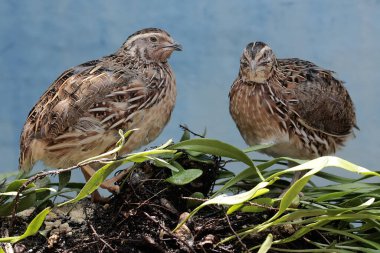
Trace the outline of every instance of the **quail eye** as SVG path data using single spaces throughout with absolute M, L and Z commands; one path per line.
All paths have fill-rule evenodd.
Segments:
M 261 66 L 268 66 L 270 62 L 269 60 L 266 60 L 261 62 L 258 64 Z
M 157 37 L 153 36 L 149 38 L 151 42 L 157 42 L 158 41 Z
M 241 65 L 244 69 L 245 68 L 249 67 L 249 64 L 247 62 L 243 61 L 242 60 Z

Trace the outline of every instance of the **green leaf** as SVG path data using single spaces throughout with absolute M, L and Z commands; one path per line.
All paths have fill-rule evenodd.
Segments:
M 320 226 L 319 225 L 316 229 L 324 231 L 332 232 L 333 233 L 342 235 L 353 238 L 356 240 L 371 246 L 378 250 L 380 250 L 380 244 L 376 242 L 369 240 L 363 238 L 363 237 L 343 231 L 338 229 L 328 228 Z
M 317 221 L 319 222 L 312 223 L 305 226 L 299 228 L 294 234 L 289 237 L 284 239 L 280 239 L 273 242 L 273 244 L 283 243 L 287 243 L 295 240 L 299 238 L 313 230 L 315 227 L 320 226 L 322 227 L 328 223 L 330 222 L 326 221 Z
M 36 188 L 27 190 L 22 193 L 25 195 L 29 193 L 35 192 L 36 193 L 47 192 L 45 191 L 53 192 L 57 192 L 57 190 L 53 188 L 41 187 L 43 188 Z
M 270 182 L 261 182 L 252 189 L 249 191 L 245 192 L 235 195 L 230 196 L 224 195 L 220 195 L 213 198 L 203 203 L 192 211 L 182 222 L 178 224 L 174 231 L 178 229 L 181 226 L 190 218 L 203 207 L 211 204 L 226 205 L 235 205 L 240 204 L 264 194 L 268 192 L 269 190 L 265 187 L 273 183 L 275 181 L 274 180 Z
M 242 212 L 251 212 L 255 213 L 267 211 L 268 209 L 268 208 L 272 207 L 275 201 L 271 198 L 259 198 L 250 201 L 250 205 L 246 206 L 243 206 L 241 209 Z
M 341 249 L 332 248 L 334 249 L 327 248 L 315 249 L 317 248 L 307 249 L 285 249 L 273 247 L 270 248 L 275 252 L 295 253 L 357 253 L 360 251 L 353 251 Z M 368 253 L 379 253 L 377 252 L 367 251 L 363 251 L 363 252 Z M 351 247 L 346 247 L 349 248 Z
M 70 180 L 71 176 L 71 171 L 69 171 L 59 174 L 59 184 L 58 189 L 59 191 L 66 187 Z
M 277 216 L 277 217 L 281 214 L 290 206 L 291 206 L 296 197 L 298 197 L 298 195 L 309 180 L 311 177 L 311 175 L 307 175 L 309 176 L 304 176 L 293 184 L 286 192 L 281 200 L 279 210 L 275 217 Z
M 213 165 L 215 163 L 214 159 L 213 159 L 209 156 L 202 153 L 197 152 L 193 152 L 187 151 L 189 160 Z M 190 153 L 199 153 L 195 156 L 194 156 Z
M 68 201 L 62 203 L 57 206 L 59 207 L 68 204 L 72 204 L 77 202 L 84 198 L 96 190 L 101 184 L 108 176 L 111 173 L 118 167 L 123 163 L 119 161 L 117 162 L 110 163 L 105 165 L 94 173 L 94 174 L 87 182 L 75 198 Z
M 348 194 L 349 194 L 356 190 L 353 189 L 353 190 L 345 192 L 335 192 L 322 195 L 321 195 L 314 200 L 317 202 L 321 202 L 331 200 L 337 199 L 343 197 Z
M 320 157 L 297 166 L 285 170 L 274 174 L 266 179 L 269 180 L 272 178 L 277 177 L 285 173 L 292 172 L 296 171 L 309 170 L 304 176 L 294 183 L 284 195 L 282 199 L 280 204 L 279 211 L 269 220 L 266 222 L 270 222 L 280 216 L 292 203 L 295 198 L 301 191 L 311 177 L 326 167 L 337 167 L 342 168 L 349 171 L 359 173 L 363 175 L 369 175 L 376 176 L 380 177 L 380 174 L 377 173 L 356 165 L 340 158 L 332 156 L 323 156 L 325 157 Z
M 49 207 L 41 211 L 31 222 L 28 226 L 26 230 L 23 234 L 19 236 L 15 236 L 11 237 L 0 238 L 0 242 L 6 242 L 15 243 L 19 241 L 35 234 L 38 232 L 46 216 L 51 210 L 51 208 Z
M 229 208 L 227 212 L 228 215 L 231 214 L 236 211 L 239 210 L 242 212 L 251 212 L 256 213 L 266 211 L 275 203 L 274 199 L 270 198 L 259 198 L 249 201 L 249 205 L 240 204 L 234 205 Z
M 34 206 L 36 201 L 36 193 L 34 192 L 31 193 L 23 196 L 19 199 L 19 203 L 16 212 L 20 212 Z M 14 207 L 14 201 L 0 205 L 0 216 L 6 216 L 11 215 Z
M 201 204 L 205 198 L 204 194 L 200 192 L 193 192 L 190 197 L 195 199 L 187 199 L 186 202 L 186 207 L 189 208 L 193 208 Z
M 188 170 L 183 170 L 176 173 L 172 176 L 166 179 L 166 181 L 172 184 L 179 185 L 184 185 L 189 183 L 193 181 L 202 175 L 203 171 L 199 169 L 186 169 Z
M 268 252 L 272 245 L 273 241 L 273 236 L 272 234 L 268 234 L 265 240 L 258 251 L 258 253 L 264 253 Z
M 188 150 L 186 150 L 186 153 L 190 154 L 188 155 L 195 158 L 199 156 L 204 155 L 204 153 L 196 151 Z
M 84 198 L 96 190 L 101 184 L 109 175 L 111 173 L 117 168 L 125 163 L 132 162 L 136 160 L 140 161 L 144 161 L 149 159 L 151 155 L 157 155 L 162 154 L 173 153 L 176 151 L 164 149 L 171 144 L 173 140 L 170 140 L 162 145 L 152 150 L 151 150 L 130 154 L 120 160 L 112 161 L 108 163 L 94 173 L 94 174 L 87 182 L 75 198 L 57 205 L 62 206 L 71 203 L 75 203 Z M 81 164 L 84 162 L 80 163 Z
M 249 157 L 243 152 L 239 149 L 229 144 L 222 142 L 218 140 L 202 138 L 203 139 L 193 139 L 184 141 L 173 145 L 169 147 L 170 149 L 185 150 L 195 151 L 210 154 L 219 156 L 232 158 L 245 163 L 250 166 L 254 167 L 253 163 Z
M 331 185 L 323 187 L 318 187 L 319 192 L 320 191 L 331 192 L 337 192 L 335 191 L 342 192 L 352 191 L 354 188 L 356 193 L 370 193 L 376 191 L 377 189 L 378 191 L 380 186 L 378 184 L 368 183 L 356 182 L 354 183 L 342 183 L 335 185 Z
M 129 130 L 124 133 L 123 130 L 119 129 L 119 134 L 121 138 L 116 144 L 116 146 L 123 147 L 127 138 L 136 131 L 140 130 L 137 128 Z
M 228 157 L 242 162 L 246 164 L 255 169 L 256 172 L 263 182 L 264 179 L 261 174 L 257 169 L 250 158 L 241 150 L 229 144 L 222 142 L 218 140 L 202 138 L 203 139 L 193 139 L 184 141 L 173 145 L 169 147 L 170 149 L 185 150 L 200 152 L 214 155 L 224 157 Z
M 0 196 L 16 196 L 18 192 L 16 191 L 9 191 L 11 192 L 7 192 L 1 193 L 0 191 Z M 19 195 L 22 196 L 22 194 Z
M 266 180 L 277 178 L 285 173 L 303 170 L 309 170 L 302 178 L 295 182 L 285 194 L 281 200 L 278 212 L 271 218 L 263 223 L 244 230 L 236 235 L 224 239 L 219 243 L 224 243 L 235 238 L 238 236 L 243 237 L 249 234 L 256 233 L 266 230 L 273 226 L 285 224 L 300 224 L 299 229 L 290 237 L 272 242 L 273 244 L 286 243 L 293 241 L 300 238 L 309 232 L 320 228 L 329 229 L 326 225 L 334 221 L 339 221 L 340 226 L 337 231 L 344 231 L 346 236 L 352 238 L 351 245 L 361 245 L 357 243 L 365 243 L 377 249 L 379 236 L 375 236 L 371 229 L 376 227 L 378 232 L 380 228 L 379 215 L 377 208 L 380 204 L 377 184 L 369 183 L 351 183 L 339 184 L 333 187 L 327 186 L 325 192 L 329 194 L 335 190 L 339 192 L 344 191 L 350 191 L 356 201 L 346 201 L 338 199 L 332 199 L 331 203 L 316 203 L 313 198 L 307 197 L 313 201 L 311 202 L 302 201 L 307 205 L 307 210 L 288 209 L 294 199 L 306 184 L 310 178 L 326 167 L 337 167 L 369 177 L 380 177 L 379 173 L 370 171 L 366 169 L 336 157 L 329 156 L 327 157 L 321 157 L 291 168 L 276 172 L 269 176 Z M 309 192 L 320 192 L 324 195 L 321 199 L 326 201 L 335 195 L 325 195 L 320 188 L 314 188 L 314 191 L 310 189 Z M 368 226 L 360 226 L 354 225 L 358 222 L 370 225 Z M 351 229 L 339 229 L 339 228 L 353 227 Z M 283 215 L 286 209 L 288 213 Z M 324 207 L 329 205 L 331 208 Z M 364 189 L 358 186 L 362 185 Z M 357 205 L 352 205 L 357 202 Z M 316 195 L 317 197 L 322 195 Z
M 269 144 L 265 144 L 255 145 L 248 148 L 244 149 L 243 150 L 244 153 L 248 153 L 256 151 L 265 149 L 274 145 L 273 143 Z
M 181 164 L 176 161 L 171 161 L 171 163 L 169 163 L 177 169 L 177 171 L 172 171 L 175 172 L 177 172 L 185 170 L 185 169 Z M 176 173 L 172 173 L 174 174 Z
M 113 149 L 105 153 L 87 159 L 79 163 L 78 162 L 78 166 L 81 166 L 92 161 L 97 160 L 102 158 L 106 158 L 111 156 L 111 155 L 115 154 L 120 151 L 123 147 L 125 143 L 126 138 L 130 135 L 135 131 L 140 130 L 136 128 L 137 129 L 133 129 L 126 131 L 124 134 L 122 130 L 119 130 L 119 134 L 121 138 L 116 144 L 116 147 Z
M 158 167 L 165 167 L 175 172 L 177 172 L 180 170 L 175 166 L 174 166 L 166 161 L 162 159 L 155 157 L 149 157 L 150 159 L 154 161 L 154 165 Z
M 350 183 L 354 180 L 351 178 L 347 178 L 340 176 L 325 172 L 321 171 L 316 174 L 317 176 L 330 181 L 340 183 Z
M 182 136 L 180 140 L 181 141 L 189 140 L 190 138 L 190 132 L 186 129 L 185 128 Z M 186 125 L 183 126 L 188 127 Z
M 257 175 L 256 171 L 249 167 L 245 169 L 221 187 L 213 196 L 213 197 L 221 193 L 232 186 L 241 181 L 249 178 L 253 176 Z M 281 161 L 290 161 L 299 163 L 304 162 L 306 162 L 304 160 L 300 160 L 283 157 L 281 157 L 260 164 L 256 166 L 259 171 L 262 171 Z M 282 175 L 283 174 L 283 170 L 281 170 Z
M 227 215 L 231 215 L 233 213 L 241 209 L 244 205 L 245 204 L 236 204 L 231 206 L 230 206 L 227 211 Z
M 244 170 L 237 175 L 235 176 L 222 186 L 212 197 L 214 197 L 225 191 L 227 189 L 239 182 L 254 174 L 256 174 L 254 170 L 250 167 Z
M 217 177 L 217 179 L 226 179 L 235 177 L 235 175 L 232 171 L 226 170 L 224 171 L 220 171 Z
M 7 187 L 5 191 L 5 192 L 18 191 L 21 186 L 26 182 L 29 180 L 27 179 L 18 179 L 20 180 L 15 180 L 10 183 Z M 26 189 L 28 189 L 36 186 L 34 185 L 36 184 L 32 183 L 28 185 Z
M 42 178 L 41 178 L 35 181 L 36 188 L 44 187 L 48 187 L 49 186 L 51 182 L 49 177 L 44 177 Z
M 265 194 L 270 191 L 268 190 L 270 189 L 264 188 L 270 184 L 267 182 L 262 182 L 249 191 L 230 196 L 224 195 L 220 195 L 203 203 L 202 206 L 211 205 L 209 204 L 228 205 L 234 205 L 243 203 L 261 195 Z

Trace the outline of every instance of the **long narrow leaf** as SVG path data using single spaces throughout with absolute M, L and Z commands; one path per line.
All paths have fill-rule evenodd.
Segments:
M 59 207 L 67 204 L 71 204 L 75 203 L 84 198 L 96 190 L 101 184 L 108 176 L 111 173 L 118 167 L 123 163 L 121 162 L 115 162 L 113 163 L 107 164 L 95 172 L 95 173 L 87 182 L 75 198 L 68 201 L 62 203 L 57 206 Z
M 144 161 L 148 159 L 150 155 L 153 155 L 169 153 L 173 153 L 173 150 L 165 150 L 165 148 L 173 141 L 169 140 L 168 142 L 159 147 L 155 149 L 131 154 L 122 159 L 108 163 L 94 173 L 94 174 L 87 182 L 82 189 L 75 198 L 63 203 L 62 203 L 57 206 L 62 206 L 71 203 L 75 203 L 84 198 L 96 190 L 101 184 L 115 169 L 124 164 L 129 162 L 133 162 L 137 160 L 140 162 Z
M 239 182 L 252 176 L 257 175 L 256 171 L 250 167 L 246 169 L 245 169 L 222 186 L 213 196 L 213 197 L 221 193 L 232 186 Z M 300 160 L 284 157 L 279 157 L 281 158 L 277 158 L 270 161 L 264 162 L 256 166 L 259 171 L 262 171 L 266 169 L 279 162 L 284 161 L 299 163 L 305 162 L 304 160 Z
M 185 150 L 195 151 L 210 154 L 219 156 L 232 158 L 242 162 L 255 169 L 256 172 L 261 179 L 264 180 L 261 174 L 257 169 L 250 158 L 241 150 L 229 144 L 222 142 L 218 140 L 202 138 L 203 139 L 193 139 L 184 141 L 170 146 L 170 149 Z
M 274 182 L 261 182 L 255 187 L 249 191 L 245 192 L 235 195 L 232 196 L 220 195 L 209 200 L 203 203 L 192 211 L 187 217 L 187 218 L 177 225 L 177 227 L 173 230 L 177 230 L 180 227 L 191 217 L 202 208 L 205 206 L 213 204 L 224 205 L 236 205 L 252 199 L 268 192 L 269 190 L 265 188 L 265 187 Z
M 318 226 L 318 228 L 316 229 L 321 230 L 331 232 L 333 233 L 342 235 L 353 238 L 356 240 L 371 246 L 378 250 L 380 250 L 380 244 L 376 242 L 365 239 L 364 238 L 357 235 L 352 234 L 342 230 L 329 228 Z
M 203 171 L 199 169 L 186 169 L 188 170 L 183 170 L 174 174 L 174 175 L 166 179 L 166 181 L 172 184 L 179 185 L 184 185 L 189 183 L 201 176 L 203 173 Z
M 267 144 L 255 145 L 248 148 L 241 150 L 245 153 L 248 153 L 261 150 L 265 149 L 274 145 L 272 142 L 271 144 Z
M 326 167 L 337 167 L 342 168 L 346 170 L 364 175 L 371 175 L 380 177 L 380 174 L 376 173 L 364 168 L 344 160 L 337 157 L 328 156 L 318 158 L 297 166 L 288 169 L 281 172 L 276 173 L 268 178 L 267 180 L 281 175 L 288 172 L 293 171 L 310 170 L 300 179 L 294 183 L 284 195 L 281 201 L 280 205 L 279 210 L 268 222 L 270 222 L 278 217 L 291 205 L 294 198 L 298 195 L 309 180 L 311 176 L 317 173 L 321 170 Z
M 268 234 L 265 240 L 261 246 L 258 252 L 259 253 L 265 253 L 269 251 L 272 245 L 273 241 L 273 236 L 272 234 Z
M 135 131 L 139 130 L 137 129 L 132 129 L 124 133 L 123 132 L 122 130 L 119 130 L 119 134 L 121 138 L 116 144 L 116 147 L 113 149 L 100 155 L 89 158 L 77 164 L 80 166 L 94 160 L 97 160 L 101 158 L 105 158 L 110 156 L 120 151 L 123 147 L 125 143 L 125 139 Z
M 15 243 L 21 240 L 27 238 L 25 237 L 31 236 L 37 233 L 39 230 L 46 216 L 51 210 L 51 208 L 49 207 L 43 210 L 31 221 L 23 235 L 11 237 L 0 238 L 0 242 L 6 242 Z

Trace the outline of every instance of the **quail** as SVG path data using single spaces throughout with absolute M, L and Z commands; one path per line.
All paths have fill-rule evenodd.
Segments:
M 86 159 L 103 153 L 113 148 L 120 137 L 118 133 L 119 129 L 125 131 L 136 128 L 140 129 L 130 136 L 119 154 L 125 154 L 151 142 L 159 135 L 169 120 L 175 104 L 176 96 L 176 83 L 174 74 L 167 60 L 174 51 L 181 51 L 182 47 L 164 30 L 155 28 L 147 28 L 138 31 L 129 36 L 119 49 L 114 53 L 96 60 L 90 61 L 64 71 L 51 85 L 31 110 L 24 125 L 20 140 L 20 147 L 19 168 L 23 171 L 29 172 L 37 161 L 42 161 L 47 167 L 62 168 L 73 166 Z M 113 192 L 118 192 L 118 186 L 113 183 L 117 180 L 111 178 L 102 183 L 101 187 Z M 87 180 L 94 174 L 96 167 L 87 165 L 80 168 Z M 96 192 L 93 196 L 95 201 L 100 200 L 100 195 Z
M 263 42 L 253 42 L 248 44 L 244 50 L 240 60 L 240 67 L 238 75 L 232 86 L 229 94 L 230 102 L 230 113 L 238 128 L 243 138 L 248 145 L 271 144 L 269 148 L 265 148 L 262 152 L 273 157 L 285 156 L 298 159 L 311 159 L 335 153 L 337 149 L 341 148 L 349 137 L 353 135 L 353 128 L 357 126 L 354 106 L 349 94 L 342 82 L 334 76 L 334 72 L 320 67 L 309 61 L 296 58 L 282 59 L 277 59 L 271 48 Z M 304 174 L 296 173 L 293 178 L 292 184 Z

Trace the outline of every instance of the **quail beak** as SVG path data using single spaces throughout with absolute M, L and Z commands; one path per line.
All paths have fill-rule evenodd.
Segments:
M 164 47 L 165 48 L 169 48 L 173 50 L 174 51 L 182 51 L 182 45 L 179 44 L 175 42 L 172 44 L 170 44 Z
M 254 72 L 256 71 L 257 67 L 257 62 L 254 60 L 253 59 L 250 63 L 251 70 Z

